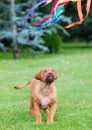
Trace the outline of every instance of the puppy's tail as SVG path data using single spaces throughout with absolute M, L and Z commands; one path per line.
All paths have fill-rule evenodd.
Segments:
M 14 86 L 15 89 L 18 89 L 23 88 L 30 84 L 31 82 L 31 80 L 30 80 L 26 82 L 20 86 Z

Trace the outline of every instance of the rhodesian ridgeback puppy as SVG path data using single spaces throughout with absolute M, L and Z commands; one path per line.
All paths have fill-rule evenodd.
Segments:
M 57 96 L 56 89 L 54 84 L 54 80 L 58 79 L 57 78 L 57 76 L 53 69 L 49 68 L 44 68 L 46 69 L 43 69 L 35 75 L 33 79 L 28 81 L 22 85 L 20 86 L 15 86 L 16 89 L 22 88 L 29 84 L 30 84 L 30 105 L 29 110 L 30 108 L 30 114 L 35 116 L 36 120 L 36 122 L 42 122 L 42 118 L 41 116 L 40 109 L 42 109 L 46 112 L 48 116 L 47 117 L 47 121 L 48 123 L 53 122 L 54 116 L 56 111 L 57 105 Z

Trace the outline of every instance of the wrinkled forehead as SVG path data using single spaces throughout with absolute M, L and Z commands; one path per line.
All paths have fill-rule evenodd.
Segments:
M 46 73 L 50 72 L 54 72 L 55 71 L 51 68 L 45 68 L 41 71 L 44 72 L 48 72 Z

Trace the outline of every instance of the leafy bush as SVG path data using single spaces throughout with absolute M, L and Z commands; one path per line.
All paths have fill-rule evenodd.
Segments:
M 53 33 L 52 35 L 46 34 L 45 37 L 45 45 L 49 48 L 49 52 L 52 53 L 58 53 L 59 51 L 62 47 L 62 41 L 60 37 L 57 33 Z

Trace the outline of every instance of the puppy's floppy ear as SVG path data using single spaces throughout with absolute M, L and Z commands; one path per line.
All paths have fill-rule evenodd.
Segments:
M 57 80 L 58 78 L 57 74 L 56 74 L 54 70 L 54 79 Z
M 34 77 L 35 78 L 38 80 L 41 80 L 41 73 L 43 71 L 38 72 Z
M 55 73 L 54 78 L 56 81 L 58 78 L 58 77 Z

